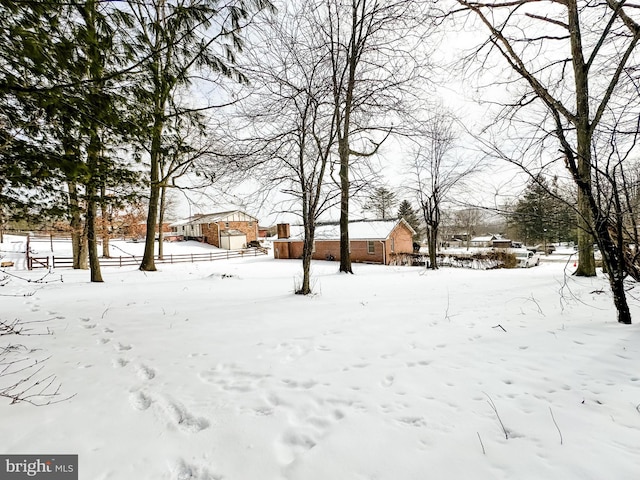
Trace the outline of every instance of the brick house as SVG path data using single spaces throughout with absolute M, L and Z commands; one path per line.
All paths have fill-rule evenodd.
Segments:
M 193 239 L 207 243 L 223 249 L 236 249 L 245 248 L 249 242 L 258 240 L 258 220 L 242 211 L 236 210 L 206 214 L 199 214 L 182 221 L 176 222 L 171 225 L 174 233 L 182 236 L 186 239 Z
M 412 253 L 414 229 L 404 220 L 355 221 L 349 223 L 349 230 L 351 261 L 355 263 L 372 263 L 389 265 L 393 263 L 399 255 Z M 303 249 L 303 232 L 302 227 L 298 226 L 291 227 L 287 224 L 279 224 L 278 229 L 278 238 L 273 243 L 274 258 L 285 259 L 294 259 L 301 258 Z M 313 258 L 317 260 L 340 260 L 340 229 L 338 224 L 323 224 L 316 227 Z

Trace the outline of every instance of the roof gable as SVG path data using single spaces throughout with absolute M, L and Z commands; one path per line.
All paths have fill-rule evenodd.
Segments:
M 204 214 L 197 214 L 189 218 L 175 222 L 175 223 L 170 226 L 192 225 L 196 225 L 208 223 L 214 223 L 228 221 L 252 221 L 257 223 L 258 219 L 240 210 L 230 210 L 232 211 L 227 211 Z

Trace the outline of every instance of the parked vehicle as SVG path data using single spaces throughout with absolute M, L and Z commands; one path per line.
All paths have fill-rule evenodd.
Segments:
M 539 244 L 534 247 L 531 248 L 531 250 L 537 252 L 544 253 L 548 255 L 552 254 L 556 249 L 556 247 L 555 246 L 551 244 L 547 244 L 546 247 L 542 244 Z
M 520 250 L 511 251 L 515 254 L 517 262 L 517 267 L 522 268 L 527 268 L 539 265 L 540 261 L 540 255 L 539 253 L 524 249 Z

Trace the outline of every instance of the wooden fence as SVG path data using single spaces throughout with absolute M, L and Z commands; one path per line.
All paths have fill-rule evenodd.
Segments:
M 264 248 L 250 248 L 248 249 L 208 252 L 204 253 L 180 254 L 173 254 L 165 255 L 161 258 L 157 256 L 155 258 L 155 264 L 162 264 L 189 263 L 208 261 L 223 260 L 237 258 L 254 257 L 266 255 L 268 251 Z M 47 268 L 73 268 L 73 257 L 63 257 L 54 255 L 45 257 L 28 256 L 28 269 Z M 121 256 L 117 257 L 100 258 L 100 263 L 101 267 L 112 266 L 118 267 L 129 266 L 136 266 L 141 264 L 143 256 Z

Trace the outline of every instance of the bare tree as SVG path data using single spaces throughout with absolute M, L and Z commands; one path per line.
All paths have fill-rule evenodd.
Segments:
M 416 56 L 419 51 L 412 42 L 412 27 L 416 27 L 421 17 L 422 3 L 411 0 L 384 1 L 380 0 L 317 0 L 314 19 L 324 35 L 324 46 L 329 56 L 331 68 L 332 97 L 338 131 L 337 137 L 339 164 L 339 179 L 341 191 L 340 212 L 340 272 L 352 273 L 348 231 L 350 190 L 351 186 L 350 174 L 353 162 L 376 154 L 380 146 L 393 130 L 393 113 L 401 111 L 409 97 L 413 98 L 412 83 L 417 77 L 417 66 L 421 61 Z
M 278 21 L 269 22 L 253 54 L 252 65 L 248 68 L 255 87 L 251 100 L 245 104 L 244 118 L 248 119 L 253 133 L 249 141 L 251 154 L 246 155 L 255 165 L 251 171 L 251 176 L 260 179 L 262 185 L 271 191 L 278 190 L 294 200 L 293 212 L 301 217 L 304 230 L 302 260 L 303 276 L 301 285 L 297 286 L 296 293 L 305 295 L 311 293 L 311 262 L 314 250 L 316 224 L 321 215 L 336 202 L 337 191 L 329 176 L 337 135 L 336 115 L 331 100 L 331 83 L 328 74 L 328 55 L 320 46 L 318 31 L 310 20 L 313 14 L 313 5 L 290 5 L 280 12 Z
M 420 135 L 415 138 L 418 148 L 412 164 L 414 189 L 427 229 L 427 240 L 431 269 L 437 269 L 437 256 L 439 233 L 442 217 L 443 204 L 448 198 L 456 186 L 460 186 L 465 179 L 477 170 L 477 163 L 468 164 L 453 154 L 456 138 L 455 126 L 456 119 L 444 111 L 439 111 L 426 121 L 420 130 Z
M 628 79 L 632 79 L 637 64 L 636 49 L 640 34 L 636 6 L 625 1 L 609 0 L 598 2 L 571 0 L 556 1 L 524 0 L 500 2 L 455 0 L 454 17 L 464 14 L 466 19 L 474 18 L 489 31 L 489 37 L 475 53 L 485 67 L 495 55 L 504 61 L 513 75 L 509 80 L 517 83 L 519 96 L 512 104 L 504 105 L 503 116 L 512 126 L 520 119 L 519 127 L 533 131 L 527 153 L 531 154 L 534 145 L 540 156 L 548 156 L 549 141 L 554 138 L 560 152 L 558 160 L 562 161 L 577 186 L 579 219 L 578 245 L 579 263 L 576 275 L 595 276 L 595 265 L 592 245 L 594 237 L 602 252 L 620 323 L 632 323 L 623 283 L 626 273 L 623 245 L 615 240 L 615 210 L 610 202 L 602 203 L 599 194 L 602 184 L 593 180 L 596 175 L 610 185 L 609 191 L 615 192 L 616 166 L 610 163 L 598 164 L 594 155 L 598 132 L 618 122 L 617 115 L 629 118 L 631 110 L 626 106 L 631 103 L 637 104 L 637 93 L 631 93 Z
M 468 207 L 456 211 L 452 214 L 453 218 L 453 224 L 458 231 L 458 235 L 463 236 L 467 250 L 469 251 L 471 239 L 478 233 L 478 229 L 481 223 L 484 221 L 485 213 L 482 209 L 474 207 Z

